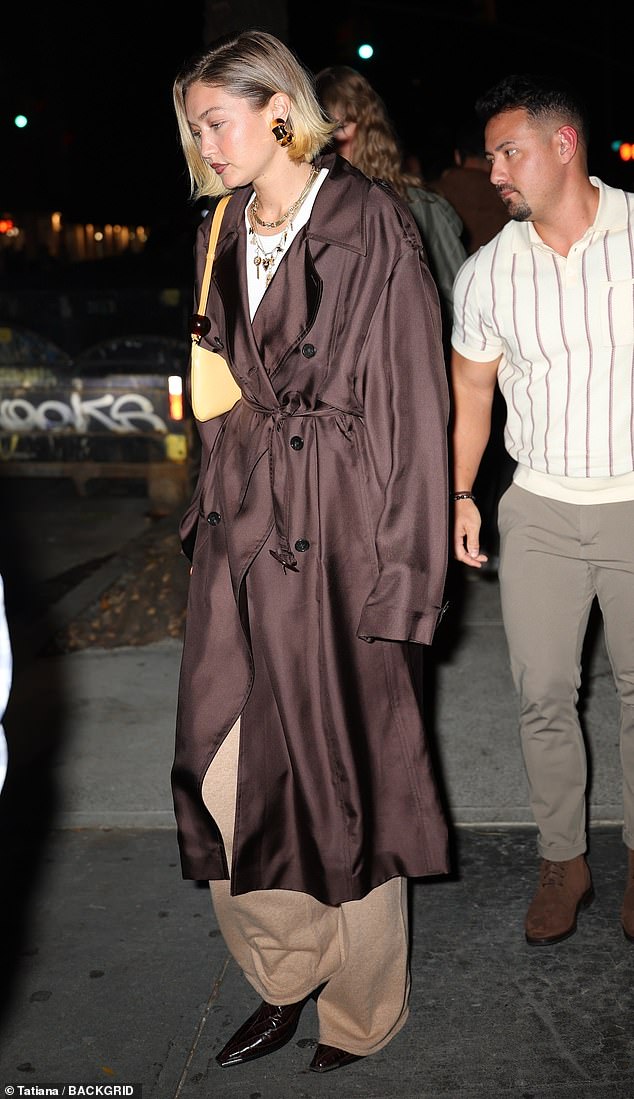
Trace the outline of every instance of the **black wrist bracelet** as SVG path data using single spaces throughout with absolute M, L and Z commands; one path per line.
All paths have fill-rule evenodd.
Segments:
M 475 501 L 475 496 L 472 492 L 468 491 L 462 491 L 460 492 L 454 492 L 450 494 L 452 501 L 464 500 L 463 499 Z

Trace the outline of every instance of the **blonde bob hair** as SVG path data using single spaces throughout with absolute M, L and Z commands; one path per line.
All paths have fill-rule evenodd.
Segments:
M 233 96 L 250 101 L 254 111 L 262 110 L 274 94 L 281 92 L 287 94 L 291 102 L 287 122 L 295 137 L 286 150 L 291 160 L 309 162 L 328 144 L 334 127 L 327 117 L 316 96 L 312 77 L 291 51 L 276 37 L 264 31 L 250 30 L 221 40 L 187 62 L 178 74 L 173 84 L 173 98 L 181 143 L 189 173 L 192 199 L 208 196 L 218 196 L 229 193 L 220 176 L 206 163 L 192 134 L 185 110 L 185 99 L 188 89 L 195 83 L 221 87 Z

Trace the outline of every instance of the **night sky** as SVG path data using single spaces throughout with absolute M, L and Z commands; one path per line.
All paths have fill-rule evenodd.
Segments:
M 3 14 L 2 80 L 0 90 L 0 131 L 2 142 L 0 213 L 61 209 L 67 220 L 168 224 L 186 217 L 188 184 L 177 138 L 171 99 L 171 82 L 182 61 L 204 45 L 204 3 L 185 0 L 166 13 L 154 3 L 115 0 L 99 5 L 29 3 Z M 612 139 L 634 141 L 631 18 L 624 24 L 621 9 L 633 7 L 604 0 L 586 17 L 578 4 L 536 0 L 521 5 L 500 0 L 421 0 L 416 3 L 288 3 L 288 42 L 311 71 L 337 61 L 363 69 L 384 97 L 406 148 L 418 154 L 429 177 L 450 159 L 453 124 L 471 111 L 475 97 L 510 71 L 555 71 L 574 81 L 587 98 L 591 122 L 590 170 L 612 184 L 634 190 L 634 165 L 623 165 L 609 147 Z M 355 56 L 356 45 L 366 38 L 376 47 L 373 61 L 363 63 Z M 11 120 L 20 111 L 31 120 L 26 130 L 17 130 Z M 252 24 L 266 27 L 267 4 L 250 4 L 262 17 Z

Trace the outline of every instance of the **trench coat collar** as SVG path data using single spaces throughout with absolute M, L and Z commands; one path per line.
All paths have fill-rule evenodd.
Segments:
M 329 174 L 316 197 L 307 229 L 307 237 L 365 255 L 367 250 L 366 241 L 365 208 L 370 185 L 365 176 L 335 152 L 315 158 L 315 167 L 328 169 Z M 250 185 L 236 190 L 225 212 L 216 251 L 215 263 L 219 265 L 226 248 L 230 247 L 243 227 L 245 209 L 253 190 Z M 354 196 L 353 202 L 348 201 L 351 191 Z M 367 185 L 360 190 L 359 180 Z
M 366 255 L 365 209 L 369 185 L 365 177 L 335 153 L 316 159 L 316 166 L 328 168 L 329 174 L 317 194 L 308 224 L 299 231 L 265 294 L 251 323 L 248 298 L 244 241 L 244 213 L 253 190 L 250 186 L 238 189 L 226 209 L 217 246 L 213 274 L 224 307 L 228 350 L 236 373 L 243 383 L 242 388 L 266 409 L 277 409 L 278 399 L 272 381 L 282 362 L 310 330 L 316 317 L 322 292 L 321 281 L 313 263 L 313 251 L 323 243 Z M 359 178 L 367 185 L 359 187 Z

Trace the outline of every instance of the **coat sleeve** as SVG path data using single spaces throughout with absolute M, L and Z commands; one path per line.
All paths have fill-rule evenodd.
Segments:
M 418 243 L 408 239 L 377 305 L 363 354 L 363 415 L 371 506 L 378 576 L 362 610 L 357 635 L 364 640 L 387 639 L 430 644 L 440 615 L 448 561 L 448 385 L 442 345 L 439 297 Z

